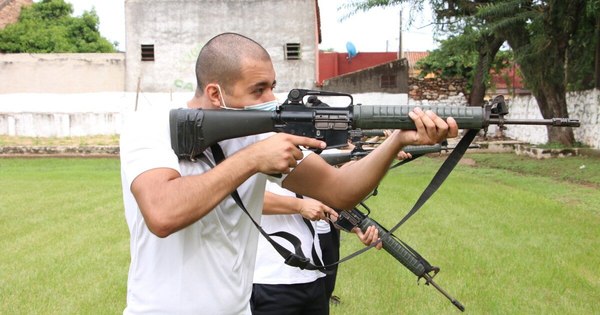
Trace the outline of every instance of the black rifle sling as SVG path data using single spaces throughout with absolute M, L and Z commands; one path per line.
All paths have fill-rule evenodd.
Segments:
M 322 267 L 323 267 L 323 264 L 319 257 L 315 247 L 314 241 L 315 237 L 315 231 L 311 222 L 311 221 L 303 217 L 302 218 L 303 220 L 310 232 L 313 239 L 312 248 L 311 253 L 313 260 L 317 266 Z M 300 199 L 304 199 L 305 198 L 301 195 L 296 193 L 296 197 Z
M 237 189 L 231 193 L 231 196 L 239 207 L 243 210 L 259 231 L 265 238 L 284 259 L 286 264 L 295 267 L 308 270 L 319 270 L 326 273 L 323 266 L 317 266 L 311 263 L 309 258 L 304 255 L 301 249 L 301 243 L 299 239 L 290 233 L 281 231 L 276 233 L 268 234 L 254 219 L 249 213 L 243 203 Z M 225 158 L 224 154 L 221 148 L 218 144 L 211 145 L 211 150 L 216 163 L 218 164 L 222 162 Z M 293 253 L 278 243 L 270 237 L 270 235 L 282 237 L 290 242 L 294 247 L 296 253 Z
M 480 130 L 478 129 L 470 129 L 462 138 L 434 176 L 413 207 L 397 224 L 384 235 L 391 235 L 405 222 L 421 208 L 424 204 L 437 190 L 443 183 L 458 163 Z M 269 241 L 285 260 L 286 264 L 309 270 L 319 270 L 326 273 L 328 268 L 351 259 L 376 246 L 381 242 L 381 238 L 377 241 L 331 264 L 322 267 L 313 265 L 301 252 L 298 252 L 299 245 L 293 245 L 296 249 L 296 254 L 292 253 L 270 238 L 266 232 L 258 225 L 245 208 L 236 190 L 231 194 L 238 205 L 248 216 L 264 237 Z M 217 163 L 225 159 L 221 147 L 217 144 L 210 147 Z M 412 253 L 420 256 L 411 248 Z
M 384 235 L 390 235 L 396 230 L 422 207 L 425 202 L 436 192 L 458 163 L 476 136 L 479 132 L 479 129 L 470 129 L 462 138 L 434 176 L 417 201 L 410 211 L 391 229 Z M 378 245 L 381 241 L 382 237 L 380 239 L 366 247 L 359 250 L 341 259 L 337 262 L 332 264 L 333 265 L 346 261 Z M 416 253 L 412 248 L 411 247 L 411 252 Z

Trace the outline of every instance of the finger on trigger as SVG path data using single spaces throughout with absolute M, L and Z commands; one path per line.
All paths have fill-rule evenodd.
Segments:
M 314 148 L 325 149 L 327 145 L 324 141 L 319 140 L 311 138 L 300 136 L 294 136 L 293 141 L 294 144 L 296 145 Z

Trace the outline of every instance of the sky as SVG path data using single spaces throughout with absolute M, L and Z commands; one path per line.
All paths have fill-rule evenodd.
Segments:
M 367 12 L 361 12 L 340 22 L 343 12 L 336 9 L 349 0 L 319 0 L 321 19 L 322 42 L 318 47 L 323 50 L 332 49 L 339 52 L 346 52 L 346 43 L 351 42 L 358 52 L 374 52 L 397 51 L 399 46 L 399 40 L 400 28 L 399 24 L 401 7 L 397 6 L 372 9 Z M 93 6 L 100 19 L 100 33 L 111 42 L 119 42 L 118 50 L 125 50 L 124 17 L 124 0 L 65 0 L 74 6 L 74 15 L 80 16 L 84 10 L 91 10 Z M 403 8 L 402 45 L 403 51 L 423 51 L 436 49 L 438 45 L 433 39 L 430 11 L 427 7 L 422 14 L 413 16 L 413 22 L 409 24 L 409 16 L 410 10 Z
M 338 7 L 347 2 L 343 0 L 319 0 L 321 19 L 322 42 L 318 48 L 325 50 L 332 48 L 336 51 L 346 52 L 346 42 L 352 42 L 358 52 L 374 52 L 397 51 L 399 47 L 400 21 L 400 13 L 402 9 L 402 51 L 423 51 L 436 49 L 438 45 L 433 39 L 433 31 L 431 13 L 427 7 L 421 14 L 412 16 L 413 22 L 409 24 L 409 7 L 394 6 L 383 8 L 375 8 L 368 11 L 358 13 L 340 22 L 346 11 L 337 11 Z

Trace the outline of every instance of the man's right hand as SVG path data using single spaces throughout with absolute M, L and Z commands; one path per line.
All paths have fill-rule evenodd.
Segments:
M 254 144 L 244 149 L 244 153 L 247 158 L 247 162 L 254 166 L 256 172 L 268 174 L 286 174 L 290 172 L 290 168 L 296 167 L 298 163 L 304 156 L 300 147 L 323 149 L 326 147 L 326 143 L 322 141 L 310 138 L 283 133 L 278 133 L 270 137 Z
M 333 209 L 324 204 L 317 200 L 309 198 L 304 198 L 300 200 L 300 208 L 297 213 L 301 214 L 306 219 L 314 221 L 319 220 L 323 220 L 328 218 L 334 221 L 338 219 L 338 213 Z

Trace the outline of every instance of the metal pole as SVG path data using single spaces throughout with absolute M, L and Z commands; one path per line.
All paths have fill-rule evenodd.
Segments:
M 402 9 L 400 9 L 399 18 L 399 40 L 398 55 L 398 59 L 399 59 L 403 58 L 402 45 Z

